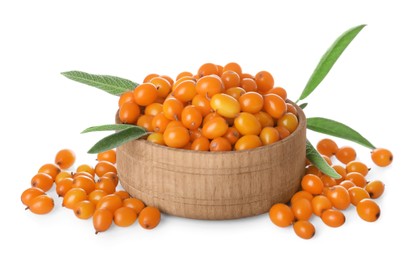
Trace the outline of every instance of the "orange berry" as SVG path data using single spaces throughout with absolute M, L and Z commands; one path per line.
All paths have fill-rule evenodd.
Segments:
M 331 166 L 341 177 L 342 178 L 336 179 L 336 183 L 339 184 L 343 181 L 344 181 L 347 173 L 346 172 L 345 167 L 344 167 L 340 165 L 333 165 Z
M 223 69 L 223 71 L 232 71 L 236 72 L 239 76 L 239 78 L 242 74 L 242 69 L 240 65 L 238 63 L 234 62 L 229 62 L 231 63 L 226 64 Z
M 382 148 L 376 148 L 378 149 L 374 149 L 371 153 L 371 156 L 372 160 L 376 165 L 381 167 L 385 167 L 391 164 L 393 160 L 393 154 L 389 150 Z
M 286 110 L 286 104 L 284 100 L 279 96 L 275 94 L 266 94 L 268 95 L 264 95 L 264 105 L 263 109 L 274 118 L 278 119 L 285 114 Z
M 192 105 L 193 105 L 199 110 L 203 117 L 210 113 L 211 111 L 210 101 L 204 96 L 199 94 L 195 95 L 192 101 Z
M 381 211 L 377 203 L 374 201 L 370 199 L 364 199 L 357 203 L 356 209 L 359 216 L 364 220 L 369 222 L 373 222 L 377 220 L 379 218 Z
M 318 176 L 311 174 L 307 174 L 302 178 L 301 185 L 302 189 L 314 195 L 317 195 L 322 193 L 324 185 L 323 184 L 321 180 Z
M 297 116 L 291 113 L 286 113 L 283 115 L 278 120 L 278 125 L 281 126 L 282 126 L 289 130 L 290 133 L 294 132 L 297 129 L 298 125 L 298 120 Z
M 258 92 L 262 93 L 266 93 L 271 89 L 273 88 L 274 84 L 274 79 L 272 75 L 269 72 L 265 71 L 259 71 L 255 76 L 255 80 L 258 88 Z
M 277 126 L 276 128 L 278 131 L 280 135 L 280 139 L 284 139 L 288 137 L 291 134 L 288 129 L 283 126 Z
M 116 151 L 114 150 L 108 150 L 97 154 L 97 160 L 100 161 L 107 161 L 114 164 L 116 163 Z M 92 168 L 91 169 L 93 171 L 90 171 L 90 170 L 86 172 L 92 173 L 94 172 Z M 87 170 L 82 170 L 85 171 Z M 78 170 L 77 171 L 78 173 Z
M 123 206 L 126 207 L 132 208 L 136 213 L 137 214 L 139 214 L 145 207 L 144 203 L 140 200 L 135 198 L 128 198 L 124 200 L 123 201 Z
M 55 165 L 53 164 L 45 164 L 39 168 L 38 173 L 45 173 L 51 176 L 53 180 L 55 180 L 57 176 L 61 171 L 61 169 Z
M 345 222 L 345 218 L 344 214 L 340 211 L 335 209 L 328 209 L 324 211 L 321 216 L 322 221 L 327 225 L 331 227 L 338 227 L 342 226 Z
M 122 227 L 127 227 L 133 224 L 136 220 L 138 216 L 135 210 L 131 208 L 127 207 L 119 207 L 114 213 L 114 217 L 113 217 L 115 225 Z
M 235 144 L 240 137 L 240 133 L 238 131 L 235 127 L 229 127 L 225 134 L 222 136 L 224 137 L 233 145 Z
M 258 120 L 261 124 L 262 129 L 263 128 L 268 127 L 273 127 L 275 123 L 274 124 L 274 119 L 267 113 L 263 111 L 261 111 L 259 112 L 254 114 L 254 115 Z M 287 129 L 286 131 L 288 131 Z
M 240 134 L 245 135 L 259 135 L 262 129 L 260 123 L 253 114 L 245 112 L 241 112 L 234 120 L 234 124 L 235 128 L 239 131 Z
M 111 172 L 107 172 L 109 173 L 105 173 L 101 178 L 101 179 L 106 178 L 111 180 L 114 184 L 116 187 L 118 184 L 118 179 L 119 181 L 117 173 Z
M 122 200 L 122 201 L 126 199 L 131 197 L 129 193 L 123 190 L 119 190 L 115 192 L 112 194 L 119 196 Z
M 163 108 L 162 104 L 158 103 L 153 103 L 145 107 L 145 111 L 144 114 L 147 115 L 151 116 L 155 116 L 160 113 L 163 112 Z
M 96 231 L 95 234 L 98 234 L 99 232 L 103 232 L 109 229 L 112 224 L 113 220 L 113 212 L 107 209 L 98 209 L 94 212 L 93 217 L 93 224 Z
M 206 97 L 211 97 L 215 95 L 216 94 L 224 92 L 224 88 L 223 83 L 220 78 L 216 75 L 208 75 L 210 76 L 205 76 L 201 78 L 197 81 L 196 88 L 197 93 Z
M 217 75 L 218 71 L 217 65 L 216 65 L 212 63 L 205 63 L 199 68 L 198 72 L 198 76 L 201 77 L 214 74 Z
M 239 102 L 235 99 L 232 97 L 228 95 L 223 93 L 219 93 L 212 96 L 210 103 L 211 108 L 218 114 L 227 118 L 235 118 L 238 114 L 239 113 L 241 108 Z
M 154 117 L 155 116 L 147 115 L 141 115 L 136 123 L 137 126 L 143 127 L 146 131 L 151 132 L 153 131 L 152 126 L 152 121 Z
M 258 88 L 256 82 L 253 78 L 242 78 L 241 81 L 241 88 L 242 88 L 247 92 L 253 91 L 256 92 L 258 91 Z
M 123 202 L 121 198 L 118 196 L 114 194 L 109 194 L 100 199 L 97 204 L 96 209 L 107 209 L 113 212 L 119 208 L 123 206 Z
M 137 121 L 140 115 L 140 109 L 138 105 L 136 103 L 132 102 L 125 102 L 121 107 L 119 111 L 119 118 L 122 123 L 129 124 L 136 124 Z
M 75 154 L 72 150 L 68 149 L 62 149 L 56 154 L 55 159 L 55 163 L 62 169 L 67 169 L 71 167 L 74 163 L 76 158 Z
M 59 197 L 63 197 L 69 190 L 73 188 L 73 178 L 66 178 L 60 181 L 60 182 L 56 184 L 56 192 Z
M 314 196 L 310 193 L 306 191 L 302 191 L 304 190 L 300 191 L 299 191 L 294 194 L 291 198 L 291 204 L 292 204 L 297 200 L 301 198 L 308 199 L 306 200 L 312 201 L 313 197 Z
M 65 207 L 70 209 L 74 209 L 75 206 L 78 202 L 89 199 L 88 198 L 87 194 L 83 189 L 79 188 L 72 188 L 67 192 L 65 193 L 62 204 Z
M 96 164 L 95 169 L 95 171 L 98 177 L 102 177 L 105 174 L 109 172 L 112 172 L 117 173 L 117 170 L 115 166 L 111 163 L 107 161 L 100 161 Z
M 221 75 L 221 78 L 225 88 L 226 89 L 237 87 L 239 87 L 240 83 L 240 75 L 235 72 L 230 70 L 226 70 L 228 71 L 224 71 Z
M 349 180 L 345 180 L 339 183 L 341 184 L 338 185 L 342 186 L 347 190 L 352 187 L 353 187 L 357 186 L 351 181 Z
M 337 184 L 335 179 L 327 175 L 323 175 L 319 178 L 322 180 L 324 187 L 331 187 Z
M 144 78 L 143 83 L 145 83 L 150 82 L 153 78 L 158 77 L 159 77 L 159 74 L 158 74 L 153 73 L 149 74 Z
M 85 164 L 83 164 L 78 166 L 75 172 L 77 173 L 81 172 L 85 172 L 89 173 L 93 178 L 95 174 L 94 168 L 92 166 Z M 101 156 L 100 153 L 97 155 L 97 159 L 98 161 L 105 160 L 110 162 L 114 160 L 115 162 L 115 151 L 113 151 L 114 153 L 114 159 L 112 153 L 112 152 L 105 151 Z M 100 159 L 99 160 L 99 156 L 100 154 Z M 71 177 L 70 175 L 69 177 Z
M 151 125 L 152 125 L 152 129 L 157 133 L 163 133 L 165 130 L 167 126 L 170 121 L 168 118 L 167 119 L 162 111 L 161 113 L 160 113 L 153 117 Z
M 220 65 L 216 65 L 217 67 L 217 75 L 220 76 L 223 74 L 224 68 L 224 67 Z
M 349 207 L 350 203 L 351 203 L 349 193 L 343 186 L 339 185 L 335 185 L 335 186 L 329 188 L 326 194 L 326 195 L 329 199 L 334 207 L 337 209 L 343 210 Z
M 203 120 L 203 118 L 200 112 L 196 107 L 192 105 L 187 105 L 183 110 L 181 116 L 181 120 L 184 126 L 189 129 L 192 130 L 198 129 L 200 126 Z
M 39 214 L 46 214 L 50 212 L 54 207 L 54 202 L 52 198 L 47 195 L 39 195 L 30 200 L 28 207 L 25 209 L 29 209 L 32 213 Z
M 46 192 L 46 191 L 50 190 L 54 182 L 54 181 L 50 175 L 45 173 L 41 173 L 43 172 L 35 174 L 31 180 L 31 186 L 39 188 Z
M 189 80 L 185 80 L 177 85 L 175 89 L 172 93 L 173 96 L 177 99 L 182 102 L 188 102 L 192 100 L 197 94 L 195 81 Z
M 95 189 L 100 190 L 104 190 L 106 193 L 111 194 L 115 192 L 116 186 L 112 180 L 103 176 L 95 183 Z
M 79 202 L 75 205 L 73 210 L 75 215 L 79 218 L 82 219 L 88 219 L 93 216 L 93 215 L 95 211 L 95 204 L 88 200 L 84 200 Z
M 151 134 L 147 137 L 147 141 L 149 141 L 156 144 L 161 145 L 166 145 L 163 138 L 163 134 L 161 133 L 153 133 Z
M 311 174 L 315 175 L 319 177 L 323 176 L 323 174 L 316 166 L 312 165 L 308 165 L 306 168 L 305 174 Z
M 210 147 L 210 142 L 207 137 L 203 136 L 197 138 L 192 142 L 191 146 L 191 150 L 200 151 L 209 151 Z
M 264 103 L 263 96 L 256 92 L 246 92 L 246 93 L 241 96 L 240 95 L 239 101 L 241 109 L 243 112 L 247 112 L 255 114 L 256 113 L 260 112 L 263 107 Z
M 134 90 L 134 99 L 136 104 L 140 106 L 146 106 L 152 104 L 156 100 L 158 96 L 158 92 L 155 85 L 151 83 L 145 83 L 138 85 Z
M 369 193 L 370 197 L 370 198 L 374 199 L 378 198 L 383 194 L 385 186 L 383 182 L 378 180 L 375 180 L 370 182 L 365 186 L 365 190 Z
M 314 214 L 320 217 L 325 210 L 330 209 L 332 208 L 332 204 L 331 202 L 326 196 L 322 195 L 318 195 L 314 197 L 311 202 Z
M 293 105 L 290 103 L 286 103 L 287 107 L 287 112 L 290 113 L 291 113 L 297 116 L 298 114 L 297 110 L 294 105 Z
M 364 163 L 357 161 L 350 161 L 346 166 L 346 171 L 347 173 L 354 172 L 358 172 L 365 176 L 368 174 L 369 170 L 369 169 Z
M 339 149 L 337 145 L 333 140 L 329 139 L 325 138 L 327 139 L 323 139 L 318 142 L 316 147 L 319 153 L 326 156 L 331 157 L 336 154 Z
M 300 199 L 295 200 L 293 204 L 292 203 L 291 208 L 296 219 L 299 220 L 308 220 L 311 216 L 313 212 L 313 207 L 312 209 L 311 201 L 307 199 L 303 198 L 298 198 Z
M 352 205 L 356 206 L 360 201 L 366 198 L 370 198 L 370 196 L 367 191 L 363 188 L 359 187 L 351 187 L 348 191 L 350 196 L 350 200 L 352 204 Z
M 103 190 L 95 190 L 88 195 L 88 200 L 90 201 L 96 205 L 97 205 L 97 203 L 105 196 L 109 194 Z
M 181 126 L 177 126 L 175 127 L 171 127 L 166 129 L 163 135 L 164 141 L 167 146 L 175 148 L 181 148 L 188 144 L 190 140 L 190 136 L 188 131 L 186 127 Z
M 176 82 L 177 81 L 182 78 L 185 77 L 191 77 L 194 75 L 190 72 L 185 71 L 180 73 L 179 73 L 176 78 Z
M 119 109 L 123 106 L 122 105 L 128 102 L 134 102 L 134 98 L 133 91 L 129 91 L 124 93 L 120 96 L 118 103 Z
M 202 136 L 201 129 L 202 128 L 196 128 L 198 129 L 194 129 L 189 131 L 190 135 L 190 142 L 192 142 L 196 139 Z
M 235 143 L 235 147 L 234 147 L 236 151 L 252 149 L 262 146 L 262 142 L 258 135 L 245 135 L 238 139 L 239 140 Z
M 276 87 L 271 89 L 266 93 L 271 94 L 276 94 L 280 96 L 283 100 L 286 100 L 287 98 L 287 93 L 285 89 L 281 87 Z
M 280 227 L 286 227 L 292 224 L 295 218 L 293 212 L 290 207 L 285 204 L 281 203 L 277 203 L 270 208 L 269 212 L 269 216 L 272 222 L 276 225 Z
M 228 130 L 228 126 L 224 118 L 220 117 L 214 117 L 206 123 L 204 123 L 202 130 L 202 135 L 210 139 L 214 139 L 214 138 L 223 136 L 227 131 Z
M 218 138 L 214 138 L 210 143 L 210 151 L 214 152 L 221 151 L 230 151 L 232 150 L 232 146 L 228 139 L 227 139 L 223 137 L 216 137 Z
M 315 228 L 313 224 L 308 221 L 304 220 L 300 220 L 296 222 L 295 222 L 293 226 L 293 228 L 298 237 L 305 239 L 309 239 L 312 238 L 315 234 Z
M 77 177 L 73 179 L 73 188 L 80 188 L 82 189 L 88 194 L 95 190 L 96 186 L 95 182 L 92 179 L 85 176 L 77 176 Z
M 171 86 L 173 85 L 174 81 L 170 76 L 164 75 L 159 76 L 161 77 L 168 81 Z
M 139 223 L 143 228 L 148 229 L 152 229 L 154 228 L 160 223 L 161 215 L 160 211 L 156 208 L 155 207 L 147 206 L 140 212 L 139 217 Z
M 156 87 L 157 91 L 157 96 L 162 98 L 166 98 L 170 92 L 173 83 L 168 80 L 165 78 L 163 78 L 168 76 L 162 76 L 160 77 L 155 77 L 150 80 L 150 84 L 151 83 Z M 171 80 L 172 82 L 172 79 Z
M 346 175 L 345 180 L 349 180 L 353 182 L 356 186 L 363 187 L 361 188 L 365 187 L 365 186 L 367 182 L 364 176 L 361 174 L 357 172 L 351 172 Z
M 356 152 L 353 148 L 348 146 L 344 146 L 344 147 L 339 148 L 337 152 L 336 153 L 336 158 L 341 162 L 345 164 L 347 164 L 352 161 L 356 159 Z
M 266 145 L 274 143 L 280 140 L 280 138 L 279 133 L 277 129 L 273 127 L 264 127 L 261 131 L 260 136 L 261 142 L 262 140 L 263 145 Z
M 29 206 L 30 202 L 32 199 L 41 195 L 46 195 L 46 194 L 42 189 L 34 187 L 30 187 L 32 188 L 27 189 L 23 192 L 21 196 L 21 200 L 24 205 Z
M 182 102 L 177 99 L 173 97 L 170 97 L 166 99 L 163 104 L 163 112 L 166 118 L 170 120 L 180 120 L 182 109 L 183 111 L 184 106 Z

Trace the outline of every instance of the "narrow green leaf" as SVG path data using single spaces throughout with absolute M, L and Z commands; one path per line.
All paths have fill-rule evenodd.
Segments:
M 99 75 L 91 74 L 79 71 L 69 71 L 67 72 L 62 72 L 61 74 L 68 78 L 72 80 L 92 86 L 102 90 L 111 94 L 120 96 L 122 94 L 127 91 L 133 90 L 138 84 L 132 81 L 118 77 L 106 75 Z
M 330 119 L 324 118 L 317 117 L 313 118 L 307 118 L 307 128 L 314 131 L 330 135 L 348 140 L 352 141 L 369 148 L 374 149 L 376 147 L 360 134 L 356 131 L 346 125 L 336 121 Z
M 138 128 L 139 127 L 135 125 L 125 124 L 108 124 L 106 125 L 94 126 L 87 128 L 80 133 L 86 133 L 100 131 L 116 131 L 123 130 L 134 127 Z
M 102 139 L 95 144 L 88 152 L 89 153 L 98 153 L 112 149 L 117 147 L 127 142 L 137 139 L 146 135 L 147 133 L 143 128 L 135 127 L 130 127 L 132 128 L 125 129 L 110 135 Z
M 299 108 L 303 109 L 307 107 L 308 103 L 304 103 L 298 106 L 301 107 Z
M 333 178 L 338 179 L 342 177 L 323 159 L 323 158 L 309 141 L 308 139 L 306 142 L 306 156 L 309 161 L 314 165 L 323 173 Z
M 360 25 L 350 29 L 345 32 L 340 36 L 336 40 L 330 47 L 322 57 L 311 76 L 298 100 L 302 100 L 312 93 L 325 77 L 346 48 L 356 36 L 366 25 Z

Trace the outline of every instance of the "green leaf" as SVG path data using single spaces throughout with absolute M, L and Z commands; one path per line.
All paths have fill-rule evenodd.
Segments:
M 314 165 L 323 173 L 333 178 L 338 179 L 342 177 L 330 166 L 329 165 L 318 152 L 310 142 L 308 139 L 306 142 L 306 156 L 309 161 Z
M 119 96 L 125 92 L 133 90 L 138 84 L 129 80 L 118 77 L 106 75 L 99 75 L 91 74 L 79 71 L 70 71 L 66 72 L 62 72 L 61 74 L 68 78 L 72 80 L 92 86 L 114 95 L 118 95 Z
M 302 103 L 304 104 L 300 104 L 299 106 L 301 109 L 305 109 L 303 108 L 307 107 L 308 103 Z
M 356 131 L 349 127 L 339 122 L 330 119 L 324 118 L 317 117 L 313 118 L 307 118 L 307 128 L 314 131 L 330 135 L 348 140 L 352 141 L 369 148 L 374 149 L 376 147 L 360 134 Z
M 110 135 L 102 139 L 95 144 L 88 152 L 89 153 L 98 153 L 112 149 L 130 141 L 137 139 L 144 136 L 149 133 L 147 133 L 143 128 L 137 127 L 132 127 L 120 131 Z
M 304 89 L 297 102 L 305 98 L 310 95 L 326 76 L 337 60 L 350 43 L 356 36 L 366 25 L 360 25 L 350 29 L 345 32 L 340 36 L 336 40 L 330 47 L 322 57 L 311 76 Z
M 108 125 L 93 126 L 86 129 L 81 132 L 82 133 L 86 133 L 100 131 L 118 131 L 123 130 L 134 127 L 138 128 L 138 126 L 127 124 L 106 124 Z

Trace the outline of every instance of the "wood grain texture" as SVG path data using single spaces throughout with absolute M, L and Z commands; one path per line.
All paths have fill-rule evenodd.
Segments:
M 257 215 L 267 212 L 274 203 L 281 202 L 287 202 L 298 189 L 301 179 L 304 174 L 306 142 L 306 119 L 302 110 L 297 106 L 299 117 L 299 126 L 289 137 L 274 144 L 246 151 L 220 152 L 201 152 L 170 148 L 154 144 L 144 140 L 136 140 L 120 146 L 117 150 L 117 165 L 120 182 L 127 192 L 133 196 L 143 200 L 145 204 L 155 206 L 165 213 L 188 218 L 201 219 L 233 219 Z

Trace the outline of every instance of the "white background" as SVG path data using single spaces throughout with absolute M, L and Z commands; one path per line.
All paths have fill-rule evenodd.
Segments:
M 1 164 L 0 259 L 54 259 L 157 259 L 161 258 L 200 259 L 226 258 L 230 259 L 291 258 L 349 259 L 356 256 L 362 259 L 378 259 L 382 257 L 415 256 L 416 213 L 415 188 L 417 181 L 415 170 L 415 131 L 412 126 L 416 111 L 412 92 L 416 87 L 416 15 L 410 1 L 288 1 L 284 4 L 277 1 L 147 1 L 16 1 L 0 2 L 0 110 L 2 121 L 0 158 Z M 307 116 L 321 116 L 336 119 L 353 127 L 378 146 L 390 148 L 395 156 L 394 165 L 385 169 L 378 168 L 370 162 L 369 150 L 347 141 L 338 140 L 339 145 L 350 145 L 356 148 L 360 159 L 372 166 L 369 179 L 382 179 L 386 184 L 386 192 L 378 201 L 382 210 L 381 218 L 376 223 L 367 223 L 358 218 L 353 207 L 346 211 L 347 223 L 336 229 L 325 226 L 317 217 L 312 219 L 317 231 L 315 238 L 307 241 L 297 238 L 291 228 L 282 229 L 273 225 L 266 214 L 246 219 L 229 221 L 198 221 L 164 215 L 161 223 L 153 232 L 142 229 L 136 224 L 128 228 L 113 227 L 107 232 L 95 236 L 91 221 L 80 221 L 69 211 L 60 207 L 61 199 L 55 199 L 57 206 L 51 214 L 38 216 L 26 211 L 20 201 L 20 193 L 29 186 L 31 178 L 42 164 L 52 162 L 56 151 L 67 146 L 78 154 L 77 163 L 94 163 L 94 156 L 86 154 L 87 149 L 103 135 L 97 134 L 79 135 L 80 131 L 89 126 L 113 122 L 118 99 L 98 90 L 70 81 L 59 74 L 64 71 L 80 70 L 92 73 L 116 75 L 140 82 L 150 72 L 174 76 L 184 70 L 196 71 L 203 62 L 223 64 L 232 61 L 240 62 L 245 72 L 270 71 L 275 77 L 276 84 L 286 88 L 291 99 L 297 99 L 320 57 L 337 36 L 347 29 L 363 23 L 368 24 L 348 48 L 315 93 L 308 98 Z M 309 132 L 308 137 L 315 143 L 324 136 Z

